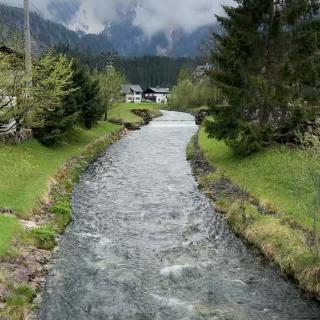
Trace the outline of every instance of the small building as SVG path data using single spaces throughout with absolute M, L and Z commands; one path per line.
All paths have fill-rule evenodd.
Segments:
M 124 85 L 122 88 L 122 92 L 125 97 L 126 104 L 127 103 L 141 103 L 142 101 L 142 95 L 143 91 L 140 85 Z
M 144 96 L 145 100 L 151 101 L 157 103 L 162 103 L 167 104 L 170 96 L 170 90 L 169 88 L 151 87 L 144 91 Z

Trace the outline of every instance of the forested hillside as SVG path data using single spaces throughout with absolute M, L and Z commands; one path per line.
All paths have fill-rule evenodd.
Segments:
M 191 69 L 200 64 L 204 63 L 203 58 L 176 58 L 152 56 L 136 57 L 131 58 L 116 56 L 114 56 L 114 67 L 123 74 L 128 82 L 141 85 L 144 89 L 150 86 L 171 87 L 170 88 L 176 85 L 179 72 L 183 69 Z M 82 53 L 65 46 L 57 46 L 56 48 L 58 51 L 73 57 L 85 64 L 92 70 L 101 71 L 105 68 L 111 55 L 102 53 L 97 55 L 88 52 Z
M 183 58 L 174 58 L 150 56 L 146 56 L 146 57 L 126 59 L 118 59 L 115 65 L 127 78 L 131 82 L 140 84 L 144 89 L 151 86 L 172 87 L 176 84 L 178 75 L 181 69 L 194 66 L 198 63 L 199 59 Z
M 104 52 L 113 50 L 111 43 L 103 35 L 81 35 L 68 29 L 62 25 L 45 19 L 38 14 L 34 13 L 31 13 L 30 21 L 31 23 L 31 32 L 32 34 L 34 51 L 39 52 L 44 48 L 53 46 L 62 43 L 76 49 L 83 51 L 89 51 Z M 10 37 L 10 33 L 23 30 L 23 10 L 19 8 L 11 7 L 1 4 L 0 5 L 0 40 L 4 40 Z

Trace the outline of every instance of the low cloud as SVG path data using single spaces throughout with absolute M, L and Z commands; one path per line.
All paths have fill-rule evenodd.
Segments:
M 161 31 L 165 32 L 169 35 L 173 30 L 182 29 L 186 32 L 191 32 L 202 26 L 206 26 L 215 22 L 214 14 L 221 14 L 223 11 L 221 5 L 231 5 L 235 2 L 232 0 L 106 0 L 31 0 L 31 9 L 41 12 L 44 16 L 66 24 L 70 28 L 76 30 L 81 30 L 90 33 L 98 33 L 104 30 L 105 26 L 111 23 L 118 22 L 124 19 L 131 19 L 133 24 L 143 30 L 146 36 L 150 37 Z M 16 6 L 21 6 L 22 0 L 4 0 L 5 3 Z

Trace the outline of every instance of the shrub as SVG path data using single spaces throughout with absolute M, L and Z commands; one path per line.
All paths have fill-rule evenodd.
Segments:
M 40 249 L 51 250 L 55 247 L 56 243 L 56 238 L 57 234 L 56 233 L 52 228 L 48 227 L 42 227 L 32 231 L 32 236 L 36 243 L 36 246 Z
M 72 210 L 69 205 L 63 203 L 61 204 L 62 203 L 55 205 L 51 210 L 51 212 L 55 215 L 55 219 L 57 223 L 59 229 L 63 229 L 68 225 L 69 225 L 72 220 Z

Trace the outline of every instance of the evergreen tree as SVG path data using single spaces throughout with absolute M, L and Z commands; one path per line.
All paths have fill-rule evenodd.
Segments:
M 238 152 L 250 153 L 258 150 L 268 145 L 274 141 L 286 141 L 293 136 L 293 131 L 299 128 L 306 120 L 315 117 L 313 105 L 319 95 L 316 90 L 319 79 L 319 62 L 316 61 L 319 48 L 319 6 L 318 1 L 297 0 L 278 1 L 270 0 L 238 0 L 238 7 L 225 7 L 226 17 L 216 17 L 223 29 L 223 34 L 214 34 L 216 44 L 212 56 L 215 67 L 213 74 L 214 83 L 220 88 L 225 98 L 225 104 L 213 107 L 214 121 L 208 122 L 206 126 L 210 135 L 219 139 L 223 139 Z
M 73 64 L 73 71 L 74 73 L 73 78 L 74 92 L 70 95 L 68 97 L 65 102 L 65 107 L 72 111 L 72 110 L 77 112 L 79 117 L 79 121 L 85 128 L 90 129 L 99 121 L 104 113 L 104 106 L 101 98 L 99 82 L 89 72 L 86 67 L 85 67 L 78 61 Z
M 58 55 L 52 50 L 51 50 L 41 58 L 34 67 L 32 91 L 30 96 L 34 102 L 35 109 L 28 115 L 33 117 L 33 129 L 35 137 L 44 144 L 48 145 L 56 143 L 64 133 L 71 129 L 76 122 L 77 114 L 75 110 L 68 110 L 63 102 L 74 90 L 72 80 L 73 75 L 72 62 L 66 56 Z

